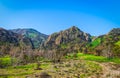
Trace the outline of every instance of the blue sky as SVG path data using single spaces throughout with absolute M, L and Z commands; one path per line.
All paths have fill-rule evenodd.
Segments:
M 54 32 L 58 32 L 61 30 L 67 29 L 68 28 L 74 25 L 78 27 L 82 30 L 92 35 L 96 35 L 96 36 L 104 34 L 109 32 L 112 28 L 116 28 L 120 27 L 120 0 L 0 0 L 0 27 L 6 28 L 6 29 L 25 28 L 33 28 L 43 33 L 47 34 L 51 34 Z

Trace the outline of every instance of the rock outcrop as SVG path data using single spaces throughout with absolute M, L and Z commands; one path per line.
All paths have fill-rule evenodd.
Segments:
M 82 31 L 78 28 L 74 26 L 66 30 L 58 32 L 59 33 L 54 33 L 48 37 L 48 38 L 44 44 L 44 47 L 49 48 L 54 48 L 61 45 L 62 44 L 70 44 L 68 43 L 73 44 L 80 44 L 86 42 L 90 42 L 91 41 L 90 36 L 91 38 L 91 35 Z

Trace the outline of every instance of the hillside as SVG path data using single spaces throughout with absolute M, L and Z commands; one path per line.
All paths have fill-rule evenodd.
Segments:
M 120 68 L 119 70 L 120 64 L 120 29 L 118 28 L 113 29 L 109 32 L 107 34 L 96 37 L 84 32 L 77 27 L 76 26 L 72 26 L 72 27 L 65 30 L 63 30 L 59 32 L 51 34 L 49 37 L 47 35 L 39 33 L 39 32 L 33 29 L 18 29 L 8 30 L 1 28 L 0 29 L 0 78 L 50 78 L 112 78 L 119 78 L 120 76 Z
M 33 44 L 34 48 L 39 48 L 41 44 L 45 42 L 48 37 L 48 35 L 43 34 L 34 29 L 14 29 L 10 31 L 14 31 L 12 32 L 19 34 L 28 38 L 30 38 Z
M 116 57 L 120 57 L 119 53 L 120 55 L 120 28 L 115 28 L 111 30 L 111 31 L 104 35 L 100 36 L 99 36 L 89 44 L 88 43 L 87 49 L 88 47 L 88 53 L 95 54 L 96 55 L 100 55 L 111 58 Z
M 15 33 L 11 31 L 1 28 L 0 29 L 0 54 L 1 56 L 9 54 L 11 55 L 15 50 L 17 48 L 21 48 L 20 52 L 21 50 L 22 52 L 22 46 L 24 46 L 24 48 L 30 46 L 28 47 L 33 48 L 33 45 L 30 39 L 26 37 L 24 37 L 21 35 Z
M 38 55 L 42 53 L 43 51 L 42 57 L 46 56 L 44 52 L 54 51 L 49 53 L 53 54 L 55 53 L 65 55 L 68 53 L 75 52 L 81 52 L 90 54 L 99 55 L 112 58 L 113 57 L 120 57 L 119 53 L 120 41 L 120 28 L 115 28 L 113 29 L 109 32 L 107 34 L 96 37 L 92 36 L 89 34 L 82 31 L 77 27 L 76 26 L 72 26 L 72 27 L 62 31 L 55 33 L 51 34 L 48 38 L 48 36 L 37 31 L 33 29 L 20 29 L 6 30 L 2 28 L 0 28 L 0 48 L 1 46 L 0 53 L 3 54 L 8 54 L 17 47 L 23 46 L 28 47 L 28 46 L 32 48 L 30 49 L 35 49 L 36 51 L 38 47 L 39 48 Z M 10 48 L 12 47 L 13 49 Z M 49 54 L 48 52 L 47 54 Z
M 75 26 L 73 26 L 71 28 L 55 33 L 51 34 L 45 42 L 43 46 L 44 46 L 45 49 L 53 49 L 58 48 L 67 49 L 78 50 L 81 48 L 78 46 L 82 46 L 86 44 L 87 43 L 91 42 L 91 37 L 90 39 L 91 35 L 82 31 L 77 27 Z

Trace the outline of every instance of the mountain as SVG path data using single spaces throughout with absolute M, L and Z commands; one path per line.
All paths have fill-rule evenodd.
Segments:
M 19 34 L 28 38 L 30 38 L 33 44 L 34 48 L 39 48 L 39 47 L 43 42 L 44 44 L 44 40 L 45 42 L 48 37 L 48 35 L 43 34 L 37 31 L 38 30 L 30 29 L 12 29 L 14 30 L 10 30 L 13 31 L 15 33 Z
M 88 45 L 87 50 L 88 48 L 88 53 L 91 53 L 92 54 L 105 56 L 110 58 L 115 57 L 120 57 L 120 28 L 116 28 L 112 29 L 109 33 L 108 31 L 108 34 L 103 35 L 99 36 L 93 41 Z
M 57 47 L 62 48 L 74 47 L 75 45 L 79 45 L 79 46 L 84 43 L 87 43 L 91 41 L 91 37 L 90 39 L 91 35 L 82 31 L 77 27 L 75 26 L 70 27 L 72 28 L 66 29 L 66 30 L 51 34 L 45 42 L 44 44 L 44 48 L 53 49 Z
M 119 36 L 120 34 L 120 28 L 114 28 L 107 34 L 110 35 L 115 35 Z
M 6 42 L 16 44 L 18 43 L 17 36 L 18 38 L 18 35 L 10 31 L 6 30 L 2 28 L 0 28 L 0 42 L 3 43 L 1 42 L 5 43 L 3 42 L 8 43 Z
M 55 53 L 58 53 L 55 55 L 59 55 L 60 57 L 60 53 L 64 55 L 70 52 L 78 52 L 78 51 L 86 53 L 91 54 L 99 55 L 109 57 L 120 57 L 120 28 L 115 28 L 113 29 L 108 33 L 107 34 L 96 37 L 84 32 L 77 27 L 76 26 L 72 26 L 72 27 L 62 31 L 54 33 L 49 36 L 41 33 L 33 29 L 18 29 L 8 30 L 1 28 L 0 29 L 0 55 L 15 53 L 18 55 L 20 55 L 16 53 L 19 53 L 23 52 L 26 54 L 34 49 L 35 49 L 39 48 L 40 50 L 38 55 L 44 53 L 42 55 L 48 57 L 49 53 L 51 53 L 51 55 Z M 31 55 L 33 54 L 31 51 Z M 45 52 L 50 51 L 47 53 Z M 45 54 L 47 54 L 48 55 L 44 55 Z M 42 51 L 44 52 L 41 52 Z
M 13 51 L 14 50 L 18 51 L 15 49 L 17 48 L 21 49 L 19 50 L 22 51 L 22 46 L 24 46 L 24 48 L 30 46 L 32 49 L 33 47 L 33 43 L 32 45 L 31 39 L 28 38 L 13 32 L 2 28 L 0 28 L 0 55 L 2 55 L 11 54 Z

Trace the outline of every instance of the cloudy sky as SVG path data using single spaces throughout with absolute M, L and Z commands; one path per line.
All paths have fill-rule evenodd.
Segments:
M 58 32 L 58 31 L 66 29 L 74 25 L 86 32 L 91 34 L 92 35 L 96 35 L 96 36 L 104 34 L 109 32 L 112 28 L 116 28 L 120 27 L 120 0 L 0 0 L 0 27 L 8 29 L 25 28 L 33 28 L 43 33 L 47 34 L 51 34 L 54 32 Z

